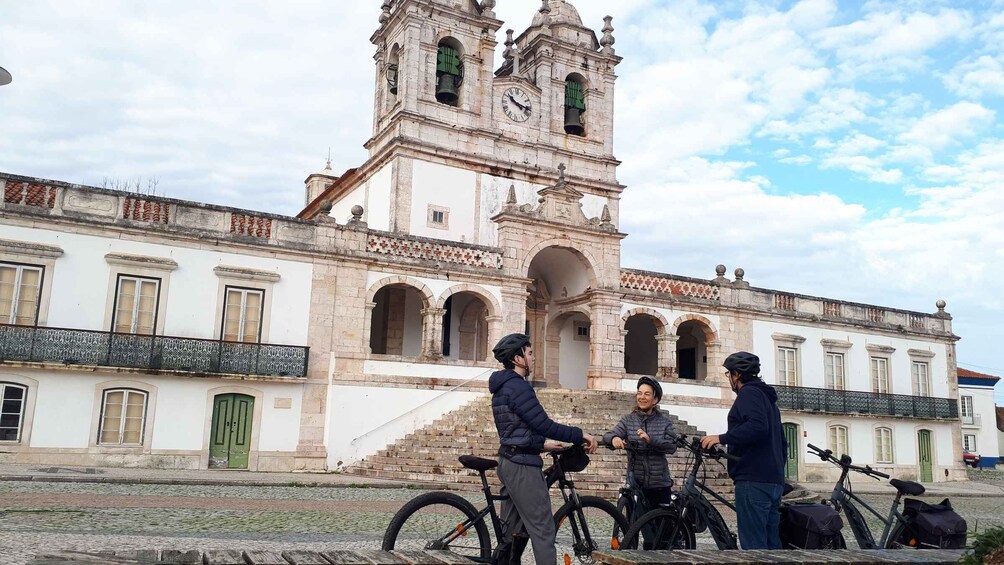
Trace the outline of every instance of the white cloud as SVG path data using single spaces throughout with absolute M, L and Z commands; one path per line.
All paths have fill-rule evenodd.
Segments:
M 966 61 L 959 64 L 942 78 L 948 88 L 962 96 L 974 98 L 980 98 L 984 96 L 1004 96 L 1004 54 L 996 56 L 984 55 L 972 61 Z
M 991 126 L 995 118 L 995 112 L 978 104 L 967 102 L 960 102 L 952 106 L 928 114 L 918 118 L 912 127 L 898 136 L 898 141 L 907 145 L 926 148 L 933 152 L 958 143 L 960 139 L 969 138 Z

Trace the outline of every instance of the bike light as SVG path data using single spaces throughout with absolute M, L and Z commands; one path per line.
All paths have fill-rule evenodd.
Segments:
M 571 557 L 569 554 L 565 553 L 563 557 L 564 565 L 571 565 L 571 561 L 572 561 Z
M 614 550 L 619 550 L 619 541 L 616 537 L 611 539 L 611 548 Z

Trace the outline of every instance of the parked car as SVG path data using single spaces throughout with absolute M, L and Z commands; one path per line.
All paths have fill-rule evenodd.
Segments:
M 969 465 L 975 468 L 979 466 L 980 458 L 980 454 L 966 450 L 963 450 L 963 458 L 964 464 Z

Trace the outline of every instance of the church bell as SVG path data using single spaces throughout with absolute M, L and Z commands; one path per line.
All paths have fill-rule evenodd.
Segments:
M 457 76 L 445 73 L 437 75 L 437 81 L 436 98 L 439 102 L 453 105 L 458 101 Z
M 564 128 L 566 133 L 580 136 L 584 134 L 584 127 L 581 121 L 581 115 L 582 111 L 578 108 L 567 106 L 565 107 Z

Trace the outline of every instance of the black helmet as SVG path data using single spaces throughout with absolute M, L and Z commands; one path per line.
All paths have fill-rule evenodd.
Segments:
M 760 370 L 760 362 L 759 357 L 754 354 L 743 351 L 730 354 L 724 361 L 723 366 L 731 372 L 735 372 L 739 373 L 741 377 L 758 377 Z
M 657 401 L 661 400 L 663 393 L 661 386 L 653 377 L 649 376 L 643 376 L 637 381 L 636 389 L 638 389 L 644 384 L 651 386 L 653 390 Z
M 525 347 L 531 344 L 528 335 L 518 333 L 514 333 L 506 336 L 501 339 L 492 350 L 494 358 L 500 362 L 507 368 L 511 368 L 513 358 L 518 355 L 522 355 Z

